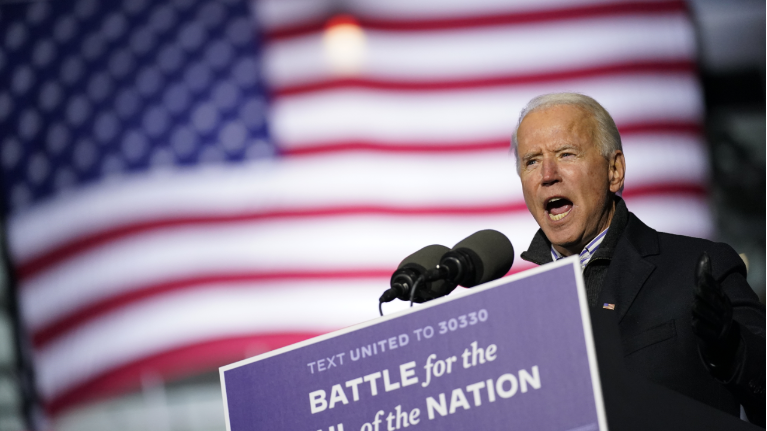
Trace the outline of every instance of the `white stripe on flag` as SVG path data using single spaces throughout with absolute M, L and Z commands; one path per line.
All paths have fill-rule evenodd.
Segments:
M 573 80 L 547 84 L 420 93 L 349 89 L 312 93 L 279 98 L 272 106 L 271 121 L 273 134 L 286 149 L 294 149 L 321 143 L 365 139 L 394 144 L 398 142 L 430 142 L 441 145 L 487 140 L 509 139 L 515 125 L 517 115 L 529 99 L 541 94 L 559 91 L 575 91 L 590 95 L 600 102 L 613 116 L 617 124 L 663 121 L 699 122 L 702 115 L 700 88 L 696 78 L 689 74 L 630 75 L 625 75 Z

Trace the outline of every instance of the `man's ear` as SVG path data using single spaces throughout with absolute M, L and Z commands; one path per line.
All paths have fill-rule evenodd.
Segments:
M 624 184 L 626 167 L 624 155 L 621 150 L 616 150 L 610 158 L 609 161 L 609 170 L 608 175 L 610 191 L 613 193 L 617 193 L 623 189 Z

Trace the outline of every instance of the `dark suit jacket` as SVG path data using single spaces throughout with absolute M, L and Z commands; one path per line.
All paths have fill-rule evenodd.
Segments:
M 731 414 L 739 416 L 739 405 L 743 404 L 751 422 L 764 425 L 765 405 L 764 389 L 765 379 L 765 314 L 764 307 L 746 281 L 746 268 L 741 258 L 728 245 L 707 240 L 656 232 L 629 212 L 628 220 L 615 245 L 598 299 L 598 304 L 610 303 L 615 305 L 627 368 L 655 382 Z M 691 304 L 693 299 L 694 275 L 697 259 L 704 250 L 711 258 L 713 275 L 723 287 L 734 307 L 733 316 L 741 328 L 742 344 L 737 356 L 738 367 L 728 381 L 720 382 L 711 376 L 699 355 L 696 337 L 691 328 Z

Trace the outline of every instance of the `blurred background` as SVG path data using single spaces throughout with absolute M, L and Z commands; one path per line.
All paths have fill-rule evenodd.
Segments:
M 508 144 L 521 107 L 536 94 L 574 90 L 594 97 L 612 113 L 621 131 L 627 162 L 625 197 L 629 208 L 654 229 L 728 242 L 749 261 L 749 283 L 765 301 L 765 2 L 754 0 L 573 0 L 172 0 L 0 0 L 0 145 L 3 271 L 0 286 L 0 430 L 225 430 L 217 367 L 378 316 L 377 299 L 400 260 L 428 243 L 450 246 L 479 229 L 494 228 L 508 235 L 519 256 L 538 228 L 525 207 Z M 517 258 L 512 273 L 532 267 Z M 388 313 L 406 305 L 385 304 Z

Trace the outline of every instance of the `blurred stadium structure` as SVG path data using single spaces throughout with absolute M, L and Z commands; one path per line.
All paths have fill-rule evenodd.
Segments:
M 242 0 L 0 1 L 0 129 L 6 262 L 0 297 L 0 430 L 224 430 L 217 366 L 378 316 L 375 303 L 400 259 L 426 244 L 452 244 L 480 228 L 495 228 L 507 234 L 520 253 L 537 229 L 525 207 L 507 144 L 520 109 L 533 95 L 555 91 L 581 91 L 598 99 L 614 116 L 623 135 L 628 168 L 625 196 L 630 209 L 658 230 L 724 240 L 749 257 L 751 284 L 764 300 L 765 95 L 765 4 L 759 1 L 477 0 Z M 517 260 L 513 272 L 529 268 Z

